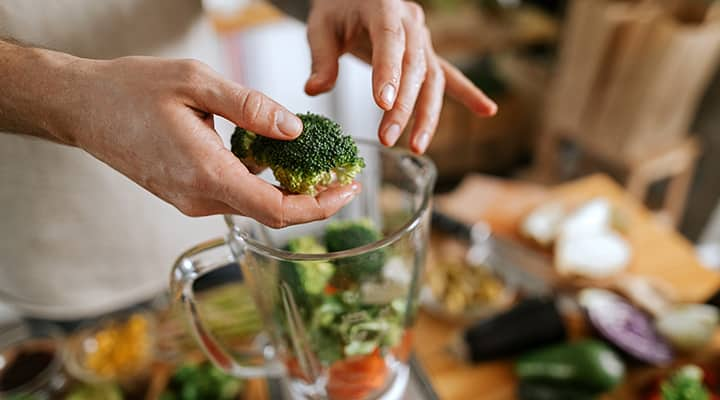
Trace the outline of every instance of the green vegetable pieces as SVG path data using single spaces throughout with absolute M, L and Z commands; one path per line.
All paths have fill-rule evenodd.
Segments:
M 319 188 L 337 182 L 344 185 L 352 182 L 355 177 L 365 166 L 365 162 L 358 154 L 357 145 L 351 137 L 344 134 L 340 125 L 321 115 L 308 113 L 298 115 L 303 124 L 303 131 L 295 140 L 285 141 L 260 136 L 239 127 L 235 131 L 231 139 L 231 151 L 239 158 L 271 169 L 281 186 L 290 192 L 315 195 Z
M 703 373 L 701 369 L 693 365 L 689 365 L 682 368 L 661 385 L 661 394 L 663 400 L 708 400 L 710 397 L 707 389 L 703 384 Z
M 325 240 L 328 250 L 332 252 L 347 250 L 369 244 L 381 239 L 382 235 L 369 219 L 354 220 L 334 222 L 329 224 L 326 229 Z M 386 261 L 386 252 L 383 248 L 364 254 L 342 259 L 337 262 L 337 278 L 339 282 L 350 280 L 350 281 L 365 280 L 379 274 Z
M 283 280 L 288 283 L 295 289 L 302 289 L 303 292 L 315 295 L 320 294 L 333 274 L 335 269 L 332 263 L 323 261 L 296 261 L 282 266 Z M 294 253 L 317 254 L 322 254 L 327 253 L 327 249 L 313 237 L 309 236 L 305 236 L 292 239 L 288 242 L 287 250 Z
M 379 281 L 382 276 L 381 272 L 386 262 L 387 251 L 383 249 L 352 257 L 345 257 L 330 261 L 284 261 L 279 264 L 280 296 L 284 296 L 282 315 L 279 325 L 288 330 L 300 320 L 307 329 L 309 339 L 321 362 L 328 365 L 345 357 L 367 355 L 379 348 L 391 348 L 399 344 L 402 339 L 405 321 L 406 293 L 402 289 L 398 295 L 381 302 L 368 302 L 362 295 L 362 288 L 370 281 Z M 327 225 L 324 235 L 325 246 L 312 236 L 296 237 L 288 242 L 286 250 L 294 253 L 321 254 L 331 251 L 347 250 L 369 244 L 381 239 L 382 235 L 369 219 L 332 222 Z
M 310 323 L 310 335 L 315 348 L 320 349 L 318 356 L 324 363 L 331 363 L 345 356 L 354 356 L 370 354 L 379 347 L 392 347 L 398 344 L 402 337 L 403 329 L 404 303 L 402 299 L 383 305 L 363 304 L 357 296 L 353 296 L 348 291 L 341 295 L 335 295 L 324 298 L 323 302 L 316 310 Z
M 243 382 L 226 374 L 209 363 L 205 362 L 200 364 L 187 364 L 180 367 L 173 375 L 170 382 L 169 389 L 161 395 L 160 400 L 233 400 L 237 398 L 243 387 Z

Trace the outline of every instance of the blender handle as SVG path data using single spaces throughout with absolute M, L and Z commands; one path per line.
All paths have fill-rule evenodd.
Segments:
M 219 342 L 204 324 L 199 314 L 193 290 L 193 283 L 199 278 L 212 271 L 225 266 L 228 262 L 202 263 L 198 261 L 205 253 L 228 245 L 228 241 L 224 238 L 216 238 L 197 245 L 183 253 L 177 260 L 173 266 L 170 281 L 170 285 L 173 302 L 182 302 L 185 316 L 197 343 L 205 354 L 215 365 L 226 373 L 237 377 L 248 378 L 278 376 L 282 375 L 284 371 L 280 364 L 272 361 L 262 366 L 241 365 L 232 357 L 230 352 Z

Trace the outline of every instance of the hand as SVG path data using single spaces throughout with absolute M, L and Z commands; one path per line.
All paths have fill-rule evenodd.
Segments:
M 48 122 L 52 132 L 63 141 L 82 148 L 189 216 L 199 216 L 228 213 L 249 216 L 271 227 L 280 227 L 329 217 L 350 201 L 359 188 L 357 184 L 331 188 L 315 197 L 304 195 L 288 195 L 253 174 L 226 148 L 213 128 L 213 114 L 218 114 L 256 133 L 282 140 L 294 139 L 302 131 L 302 124 L 295 115 L 262 94 L 225 80 L 200 62 L 167 60 L 143 57 L 129 57 L 108 61 L 81 60 L 75 63 L 59 81 L 63 82 L 62 105 L 55 118 Z
M 497 106 L 452 65 L 435 54 L 429 32 L 425 25 L 422 7 L 411 1 L 395 0 L 314 0 L 308 19 L 308 37 L 312 54 L 312 73 L 305 87 L 307 94 L 314 95 L 330 90 L 337 79 L 339 56 L 348 51 L 373 65 L 373 91 L 375 101 L 385 112 L 379 128 L 379 136 L 382 143 L 389 146 L 394 145 L 414 112 L 415 119 L 410 141 L 411 149 L 417 153 L 423 153 L 427 148 L 437 126 L 446 85 L 449 93 L 478 115 L 487 117 L 496 113 Z

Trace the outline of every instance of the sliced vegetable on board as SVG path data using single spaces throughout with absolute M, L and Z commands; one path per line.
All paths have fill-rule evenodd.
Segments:
M 631 304 L 615 293 L 602 289 L 583 289 L 578 297 L 580 303 L 586 311 L 589 321 L 597 332 L 603 337 L 618 348 L 638 360 L 653 365 L 665 365 L 673 360 L 673 352 L 671 346 L 656 330 L 648 314 Z
M 718 326 L 719 318 L 717 307 L 705 304 L 687 304 L 685 305 L 677 306 L 661 314 L 657 317 L 656 326 L 659 332 L 673 344 L 678 350 L 686 352 L 698 351 L 708 345 Z
M 521 233 L 525 236 L 537 243 L 545 247 L 549 247 L 555 241 L 561 224 L 566 215 L 562 204 L 555 202 L 549 202 L 539 206 L 526 216 L 521 225 Z
M 624 270 L 630 264 L 632 252 L 628 243 L 619 235 L 611 231 L 607 231 L 589 235 L 564 237 L 556 243 L 555 252 L 555 266 L 559 273 L 577 275 L 592 278 L 605 278 L 616 274 Z
M 563 220 L 558 229 L 558 234 L 559 238 L 571 238 L 583 236 L 591 236 L 612 230 L 613 214 L 613 208 L 607 199 L 601 198 L 596 198 L 585 203 L 575 210 Z

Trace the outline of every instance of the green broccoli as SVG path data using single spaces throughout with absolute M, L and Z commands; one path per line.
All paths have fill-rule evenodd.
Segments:
M 673 375 L 665 382 L 661 386 L 662 400 L 708 400 L 709 396 L 708 391 L 703 384 L 703 373 L 701 369 L 693 365 L 689 365 L 682 368 Z
M 364 160 L 358 155 L 357 145 L 351 137 L 344 134 L 340 125 L 323 116 L 309 113 L 298 115 L 303 124 L 303 132 L 295 140 L 287 141 L 273 139 L 258 135 L 237 126 L 231 140 L 231 151 L 239 158 L 262 167 L 269 167 L 282 187 L 290 192 L 315 195 L 320 187 L 336 182 L 345 185 L 351 183 L 355 177 L 365 166 Z
M 334 267 L 331 262 L 323 261 L 295 261 L 285 263 L 280 267 L 282 268 L 281 275 L 284 281 L 292 287 L 294 291 L 301 290 L 305 293 L 316 295 L 321 293 L 334 272 Z M 292 253 L 318 254 L 323 254 L 328 252 L 322 244 L 320 244 L 313 236 L 302 236 L 290 240 L 285 248 Z
M 226 374 L 222 371 L 208 362 L 204 362 L 198 365 L 188 364 L 184 364 L 177 369 L 171 379 L 167 390 L 160 396 L 160 400 L 203 400 L 207 399 L 220 400 L 229 400 L 236 399 L 242 391 L 244 382 Z
M 325 237 L 325 242 L 329 251 L 333 252 L 351 249 L 372 243 L 381 239 L 382 235 L 375 227 L 372 221 L 368 219 L 341 221 L 329 223 L 326 228 Z M 360 255 L 336 260 L 336 278 L 339 282 L 356 281 L 364 280 L 379 275 L 386 261 L 386 252 L 384 248 Z

